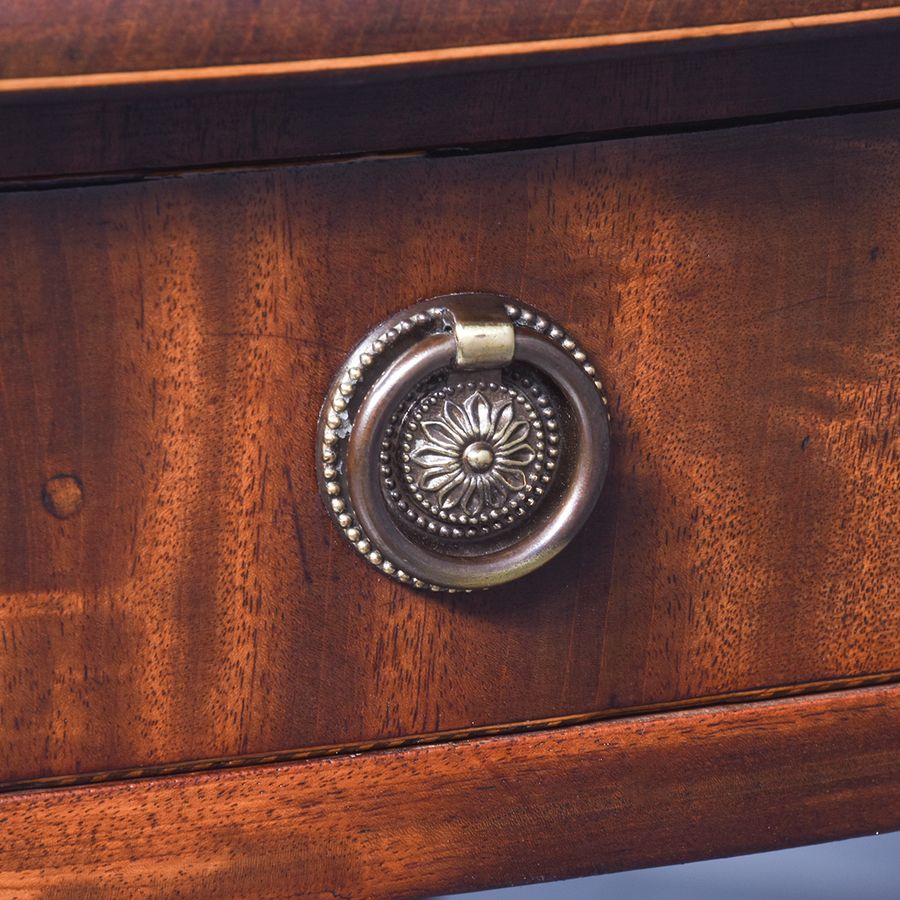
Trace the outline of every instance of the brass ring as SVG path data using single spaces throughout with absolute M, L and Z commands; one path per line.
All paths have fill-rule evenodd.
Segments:
M 436 591 L 489 588 L 528 574 L 557 555 L 584 525 L 599 496 L 609 460 L 608 417 L 595 371 L 571 339 L 539 313 L 500 298 L 483 295 L 456 295 L 425 302 L 389 321 L 359 345 L 333 385 L 319 421 L 320 487 L 336 523 L 360 553 L 387 575 Z M 509 323 L 513 344 L 504 348 L 502 322 Z

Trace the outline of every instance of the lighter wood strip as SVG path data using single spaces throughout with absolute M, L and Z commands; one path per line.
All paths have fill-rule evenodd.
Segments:
M 409 66 L 494 59 L 508 59 L 537 54 L 565 53 L 734 37 L 771 36 L 786 32 L 808 32 L 829 27 L 862 25 L 876 22 L 895 23 L 900 21 L 900 5 L 878 9 L 788 18 L 621 33 L 432 49 L 392 53 L 219 66 L 191 67 L 137 71 L 102 72 L 76 75 L 31 77 L 0 80 L 0 94 L 138 85 L 147 86 L 178 82 L 226 82 L 238 79 L 254 79 L 320 73 L 335 73 L 367 69 L 396 69 Z

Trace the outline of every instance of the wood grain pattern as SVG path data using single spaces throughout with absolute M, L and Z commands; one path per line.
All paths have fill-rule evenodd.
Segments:
M 900 102 L 896 73 L 900 31 L 900 15 L 891 19 L 759 33 L 754 22 L 744 35 L 548 52 L 426 61 L 391 58 L 365 68 L 286 73 L 242 78 L 209 76 L 198 81 L 151 79 L 141 84 L 56 90 L 16 90 L 16 81 L 0 82 L 0 179 L 10 180 L 167 170 L 381 152 L 558 139 L 562 135 L 603 135 L 692 123 L 708 123 Z
M 11 738 L 0 746 L 2 780 L 315 746 L 610 709 L 900 669 L 897 398 L 900 116 L 888 113 L 726 131 L 447 159 L 413 158 L 177 178 L 0 197 L 0 342 L 0 721 Z M 565 554 L 526 581 L 479 595 L 435 599 L 378 578 L 334 534 L 315 494 L 312 433 L 323 390 L 345 351 L 373 321 L 421 297 L 469 288 L 517 295 L 569 326 L 601 365 L 613 408 L 613 462 L 608 485 L 590 527 Z M 41 489 L 56 474 L 74 475 L 84 488 L 81 511 L 64 521 L 47 513 Z
M 817 697 L 641 718 L 572 729 L 265 768 L 179 777 L 96 788 L 26 793 L 0 798 L 0 891 L 19 897 L 159 896 L 173 894 L 210 897 L 415 897 L 776 848 L 900 828 L 900 688 L 869 688 Z
M 176 763 L 149 765 L 76 774 L 56 775 L 0 783 L 0 795 L 31 790 L 105 784 L 215 770 L 219 771 L 256 766 L 413 747 L 504 735 L 518 735 L 551 729 L 566 728 L 622 718 L 697 709 L 725 704 L 741 704 L 900 683 L 900 671 L 849 678 L 803 683 L 683 699 L 633 707 L 490 725 L 474 726 L 458 729 L 388 738 L 225 757 L 201 758 Z
M 405 0 L 401 5 L 389 0 L 357 0 L 353 2 L 269 0 L 263 3 L 224 2 L 220 0 L 186 3 L 175 0 L 133 0 L 125 5 L 107 0 L 8 0 L 0 12 L 0 78 L 207 66 L 380 53 L 393 53 L 444 47 L 662 29 L 874 9 L 890 6 L 890 0 L 647 0 L 625 4 L 599 0 L 577 3 L 570 0 L 495 2 L 478 7 L 461 0 Z

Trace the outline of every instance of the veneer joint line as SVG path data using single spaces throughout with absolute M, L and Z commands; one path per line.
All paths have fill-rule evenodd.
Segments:
M 854 677 L 702 697 L 694 699 L 558 717 L 418 735 L 250 755 L 146 766 L 74 775 L 59 775 L 0 783 L 0 795 L 30 791 L 60 789 L 214 771 L 221 771 L 364 754 L 368 753 L 465 742 L 469 740 L 561 730 L 571 727 L 652 715 L 689 712 L 717 706 L 748 705 L 786 699 L 796 699 L 828 693 L 839 693 L 900 683 L 900 670 Z

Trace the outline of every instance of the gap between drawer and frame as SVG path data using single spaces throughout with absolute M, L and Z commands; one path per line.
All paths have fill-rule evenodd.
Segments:
M 0 79 L 0 182 L 32 190 L 44 180 L 127 177 L 246 166 L 258 167 L 410 153 L 482 152 L 742 125 L 896 107 L 900 100 L 896 69 L 900 38 L 900 6 L 881 9 L 754 22 L 366 56 L 203 68 Z
M 130 767 L 121 769 L 48 776 L 0 782 L 0 795 L 35 789 L 55 789 L 192 773 L 289 763 L 325 757 L 334 757 L 436 744 L 441 744 L 502 735 L 506 736 L 551 730 L 562 730 L 576 726 L 681 711 L 696 710 L 713 706 L 754 703 L 900 683 L 900 670 L 881 673 L 709 695 L 693 698 L 529 720 L 370 740 L 348 742 L 278 751 Z

